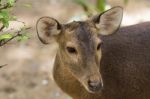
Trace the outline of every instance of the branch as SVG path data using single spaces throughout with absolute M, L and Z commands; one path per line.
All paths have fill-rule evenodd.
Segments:
M 8 65 L 6 63 L 5 65 L 1 65 L 0 68 L 2 68 Z
M 10 7 L 8 3 L 7 3 L 5 4 L 1 7 L 0 6 L 0 11 L 4 9 L 10 8 L 11 6 Z
M 4 9 L 7 9 L 13 7 L 11 6 L 7 3 L 3 5 L 2 6 L 1 8 L 0 6 L 0 11 Z M 15 0 L 14 3 L 15 3 L 19 0 Z
M 29 28 L 21 29 L 21 30 L 14 33 L 18 33 L 11 38 L 7 40 L 1 40 L 0 43 L 0 47 L 6 44 L 15 38 L 22 35 L 21 33 L 24 29 L 24 31 L 31 29 L 31 27 L 27 27 Z
M 3 24 L 0 28 L 0 31 L 2 31 L 5 27 Z

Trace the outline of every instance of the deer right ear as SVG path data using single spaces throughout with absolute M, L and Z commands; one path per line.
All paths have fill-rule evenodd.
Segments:
M 93 21 L 95 25 L 98 30 L 99 34 L 104 35 L 109 35 L 115 33 L 116 31 L 120 26 L 122 19 L 123 15 L 123 11 L 122 7 L 116 6 L 118 7 L 114 7 L 100 14 L 93 17 L 92 20 Z
M 55 40 L 55 36 L 56 38 L 61 32 L 61 26 L 57 20 L 50 17 L 44 17 L 40 18 L 37 22 L 36 27 L 38 37 L 42 43 L 47 44 L 48 44 Z

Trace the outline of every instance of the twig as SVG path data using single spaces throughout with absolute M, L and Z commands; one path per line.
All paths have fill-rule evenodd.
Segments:
M 14 3 L 15 3 L 19 0 L 15 0 Z
M 9 39 L 4 41 L 5 40 L 0 41 L 0 47 L 6 44 L 15 38 L 23 34 L 20 33 L 24 30 L 25 31 L 31 29 L 31 27 L 27 27 L 29 28 L 26 28 L 22 30 L 22 28 L 20 31 L 14 32 L 17 33 L 17 34 L 13 36 L 13 37 Z
M 1 8 L 0 6 L 0 11 L 4 9 L 7 9 L 13 7 L 11 6 L 7 3 L 3 5 L 2 6 Z M 19 0 L 15 0 L 14 3 L 15 3 Z
M 3 24 L 0 28 L 0 33 L 5 27 Z
M 2 68 L 8 65 L 6 63 L 5 65 L 1 65 L 0 68 Z
M 4 9 L 10 8 L 11 6 L 10 7 L 8 3 L 7 3 L 5 4 L 1 7 L 0 6 L 0 11 Z

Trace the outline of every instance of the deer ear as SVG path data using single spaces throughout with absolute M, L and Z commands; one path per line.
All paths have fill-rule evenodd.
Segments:
M 55 39 L 61 32 L 61 26 L 57 20 L 50 17 L 44 17 L 40 18 L 37 22 L 36 27 L 38 37 L 42 43 L 47 44 L 48 44 L 55 40 Z
M 123 9 L 120 7 L 113 7 L 113 8 L 108 10 L 104 12 L 99 15 L 93 17 L 92 20 L 97 28 L 98 28 L 99 32 L 99 34 L 106 35 L 112 34 L 112 33 L 116 32 L 116 31 L 120 26 L 122 20 L 123 14 Z

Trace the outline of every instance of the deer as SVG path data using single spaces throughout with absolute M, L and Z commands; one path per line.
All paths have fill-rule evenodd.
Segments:
M 122 21 L 123 13 L 123 8 L 119 6 L 115 6 L 108 10 L 83 21 L 73 21 L 69 23 L 62 24 L 55 19 L 47 16 L 43 17 L 38 20 L 36 25 L 37 33 L 38 37 L 43 44 L 49 44 L 56 43 L 58 46 L 54 64 L 53 72 L 53 76 L 56 83 L 60 88 L 63 91 L 74 99 L 150 99 L 150 22 L 145 22 L 127 26 L 119 27 Z

